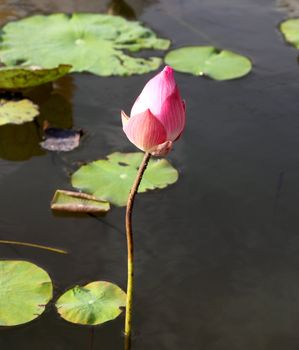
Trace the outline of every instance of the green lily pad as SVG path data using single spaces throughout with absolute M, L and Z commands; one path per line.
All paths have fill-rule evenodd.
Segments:
M 36 318 L 43 313 L 46 304 L 51 300 L 53 289 L 51 280 L 47 272 L 34 264 L 24 261 L 2 260 L 0 263 L 0 326 L 12 326 L 26 323 Z
M 51 205 L 51 209 L 56 210 L 72 212 L 91 213 L 100 213 L 107 212 L 110 208 L 109 202 L 100 200 L 93 196 L 84 193 L 69 191 L 57 190 L 52 200 Z
M 82 287 L 80 286 L 76 286 L 66 292 L 57 300 L 56 305 L 59 314 L 66 320 L 72 323 L 87 325 L 98 325 L 114 319 L 122 313 L 121 308 L 126 306 L 126 293 L 116 285 L 108 282 L 100 281 L 92 282 Z
M 126 154 L 117 152 L 107 156 L 108 160 L 100 160 L 92 162 L 79 168 L 72 176 L 72 185 L 76 188 L 88 193 L 92 194 L 96 197 L 107 201 L 118 206 L 122 206 L 126 205 L 129 193 L 137 174 L 137 170 L 143 158 L 143 153 L 130 153 Z M 139 188 L 139 192 L 144 192 L 158 188 L 162 189 L 176 182 L 178 178 L 178 173 L 176 169 L 172 167 L 170 163 L 164 159 L 151 159 L 145 172 Z
M 176 71 L 193 74 L 193 75 L 200 76 L 206 75 L 216 80 L 227 80 L 239 78 L 248 74 L 252 68 L 252 63 L 248 58 L 227 50 L 219 50 L 211 46 L 191 46 L 189 47 L 185 47 L 170 51 L 165 57 L 166 64 L 172 66 Z
M 54 81 L 68 73 L 72 67 L 69 65 L 60 65 L 57 67 L 51 68 L 49 69 L 37 67 L 0 67 L 0 89 L 4 89 L 8 90 L 28 88 Z
M 285 21 L 280 24 L 280 30 L 283 34 L 286 41 L 293 45 L 297 48 L 299 49 L 299 19 L 297 18 L 293 19 L 289 19 Z
M 11 124 L 21 124 L 32 121 L 39 113 L 38 106 L 34 104 L 29 100 L 25 99 L 17 101 L 13 101 L 2 99 L 0 99 L 0 125 Z
M 98 14 L 88 14 L 78 13 L 71 16 L 64 14 L 54 14 L 47 16 L 34 16 L 9 23 L 3 27 L 2 41 L 0 45 L 0 59 L 7 65 L 15 65 L 21 62 L 25 65 L 36 65 L 48 68 L 54 67 L 62 63 L 73 65 L 72 71 L 78 72 L 86 71 L 103 76 L 141 74 L 157 69 L 161 62 L 160 58 L 154 57 L 147 59 L 130 56 L 122 50 L 135 52 L 145 49 L 153 49 L 164 50 L 169 47 L 169 40 L 159 39 L 153 31 L 136 22 L 129 21 L 117 16 Z

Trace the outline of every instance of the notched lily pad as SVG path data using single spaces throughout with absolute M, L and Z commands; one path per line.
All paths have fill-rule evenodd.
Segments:
M 165 57 L 166 64 L 172 66 L 176 71 L 193 74 L 193 75 L 200 76 L 206 75 L 216 80 L 228 80 L 242 77 L 248 74 L 252 68 L 252 62 L 246 57 L 227 50 L 219 50 L 211 46 L 191 46 L 189 47 L 185 47 L 170 51 Z
M 0 59 L 7 65 L 15 65 L 21 61 L 25 65 L 38 65 L 48 68 L 54 67 L 61 63 L 73 65 L 72 71 L 80 72 L 86 71 L 103 76 L 141 74 L 157 69 L 161 63 L 161 59 L 156 57 L 144 58 L 129 56 L 125 51 L 136 52 L 145 49 L 166 50 L 169 46 L 169 40 L 157 38 L 156 34 L 151 30 L 143 26 L 138 22 L 131 22 L 117 16 L 98 14 L 89 14 L 77 13 L 70 16 L 63 14 L 54 14 L 47 16 L 34 16 L 9 23 L 3 27 L 2 41 L 0 45 Z
M 67 129 L 63 129 L 50 127 L 44 130 L 44 140 L 40 144 L 42 148 L 51 151 L 61 151 L 66 152 L 71 151 L 79 146 L 80 140 L 82 133 L 83 132 L 75 130 Z
M 72 186 L 83 191 L 94 195 L 95 197 L 100 198 L 118 206 L 125 206 L 129 193 L 135 179 L 139 167 L 143 157 L 143 153 L 121 153 L 117 152 L 107 156 L 108 160 L 101 160 L 95 161 L 83 166 L 72 175 Z M 178 171 L 165 159 L 151 159 L 145 172 L 139 188 L 139 192 L 144 192 L 158 188 L 162 189 L 176 182 L 178 178 Z
M 71 212 L 88 213 L 102 213 L 107 212 L 110 208 L 109 202 L 100 200 L 93 196 L 83 193 L 70 191 L 58 190 L 55 193 L 55 194 L 51 203 L 51 209 L 55 210 Z
M 21 124 L 32 121 L 39 113 L 38 106 L 33 103 L 29 100 L 25 99 L 17 101 L 13 101 L 2 99 L 0 99 L 0 125 L 11 124 Z
M 0 263 L 0 326 L 13 326 L 26 323 L 36 318 L 43 313 L 46 304 L 51 300 L 53 291 L 52 283 L 48 273 L 36 265 L 26 261 L 1 260 Z
M 60 66 L 48 69 L 35 66 L 27 67 L 0 67 L 0 89 L 10 90 L 21 89 L 37 86 L 43 84 L 54 81 L 68 73 L 72 67 L 69 65 L 58 65 Z
M 122 313 L 121 308 L 126 306 L 126 293 L 116 285 L 108 282 L 100 281 L 92 282 L 84 286 L 76 286 L 66 292 L 57 300 L 56 305 L 59 314 L 66 320 L 72 323 L 87 325 L 98 325 L 114 319 Z
M 284 36 L 285 40 L 294 46 L 298 49 L 299 49 L 299 18 L 294 18 L 296 19 L 289 19 L 285 21 L 280 24 L 280 30 Z

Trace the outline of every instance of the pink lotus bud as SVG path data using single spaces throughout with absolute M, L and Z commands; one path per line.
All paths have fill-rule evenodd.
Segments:
M 121 115 L 122 119 L 123 129 L 130 141 L 143 151 L 159 156 L 164 156 L 171 150 L 173 142 L 177 140 L 183 131 L 185 124 L 185 105 L 181 97 L 174 78 L 173 68 L 166 66 L 163 70 L 148 82 L 135 102 L 131 111 L 130 118 L 122 111 Z

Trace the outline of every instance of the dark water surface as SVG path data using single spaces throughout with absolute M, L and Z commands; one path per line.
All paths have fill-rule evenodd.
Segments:
M 135 212 L 136 263 L 135 332 L 133 350 L 299 350 L 299 68 L 297 62 L 298 51 L 286 45 L 277 29 L 278 23 L 288 15 L 271 0 L 175 0 L 145 1 L 128 1 L 138 18 L 154 29 L 162 36 L 172 38 L 174 47 L 191 44 L 213 44 L 248 55 L 255 64 L 253 72 L 246 78 L 234 81 L 220 82 L 177 74 L 176 79 L 187 102 L 188 120 L 186 132 L 169 157 L 180 172 L 180 181 L 164 190 L 138 196 Z M 136 96 L 153 73 L 129 78 L 102 78 L 86 74 L 75 74 L 60 81 L 52 91 L 46 86 L 30 95 L 42 105 L 42 115 L 37 122 L 18 127 L 7 126 L 0 129 L 0 238 L 38 243 L 66 249 L 71 253 L 66 256 L 24 247 L 0 245 L 1 258 L 31 260 L 49 271 L 56 285 L 56 296 L 72 285 L 100 279 L 112 281 L 126 288 L 126 245 L 124 231 L 124 209 L 113 209 L 106 217 L 99 220 L 89 217 L 66 217 L 54 215 L 48 206 L 56 188 L 70 189 L 69 173 L 77 169 L 80 162 L 98 159 L 114 151 L 135 151 L 122 132 L 119 116 L 120 108 L 128 112 Z M 91 329 L 63 322 L 51 305 L 40 318 L 26 325 L 0 330 L 0 347 L 4 350 L 89 350 Z M 107 11 L 108 3 L 99 1 L 7 1 L 0 2 L 1 22 L 35 13 L 59 11 Z M 79 149 L 67 154 L 52 154 L 41 151 L 38 146 L 42 119 L 54 120 L 63 127 L 83 128 L 87 133 Z M 123 350 L 123 316 L 95 329 L 93 349 Z

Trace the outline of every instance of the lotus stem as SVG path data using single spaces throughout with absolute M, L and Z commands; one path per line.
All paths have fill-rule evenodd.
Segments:
M 144 157 L 138 171 L 136 178 L 132 187 L 130 191 L 127 203 L 126 212 L 126 236 L 127 240 L 128 262 L 127 292 L 126 313 L 125 320 L 125 324 L 126 350 L 130 348 L 131 341 L 132 327 L 132 320 L 133 298 L 134 276 L 134 246 L 132 226 L 132 215 L 135 197 L 137 192 L 144 173 L 150 160 L 151 154 L 147 152 L 144 155 Z
M 63 254 L 68 254 L 67 251 L 60 249 L 47 246 L 31 243 L 22 242 L 16 241 L 4 240 L 0 240 L 0 244 L 4 244 L 19 245 L 29 247 L 37 248 L 50 251 L 53 252 Z

